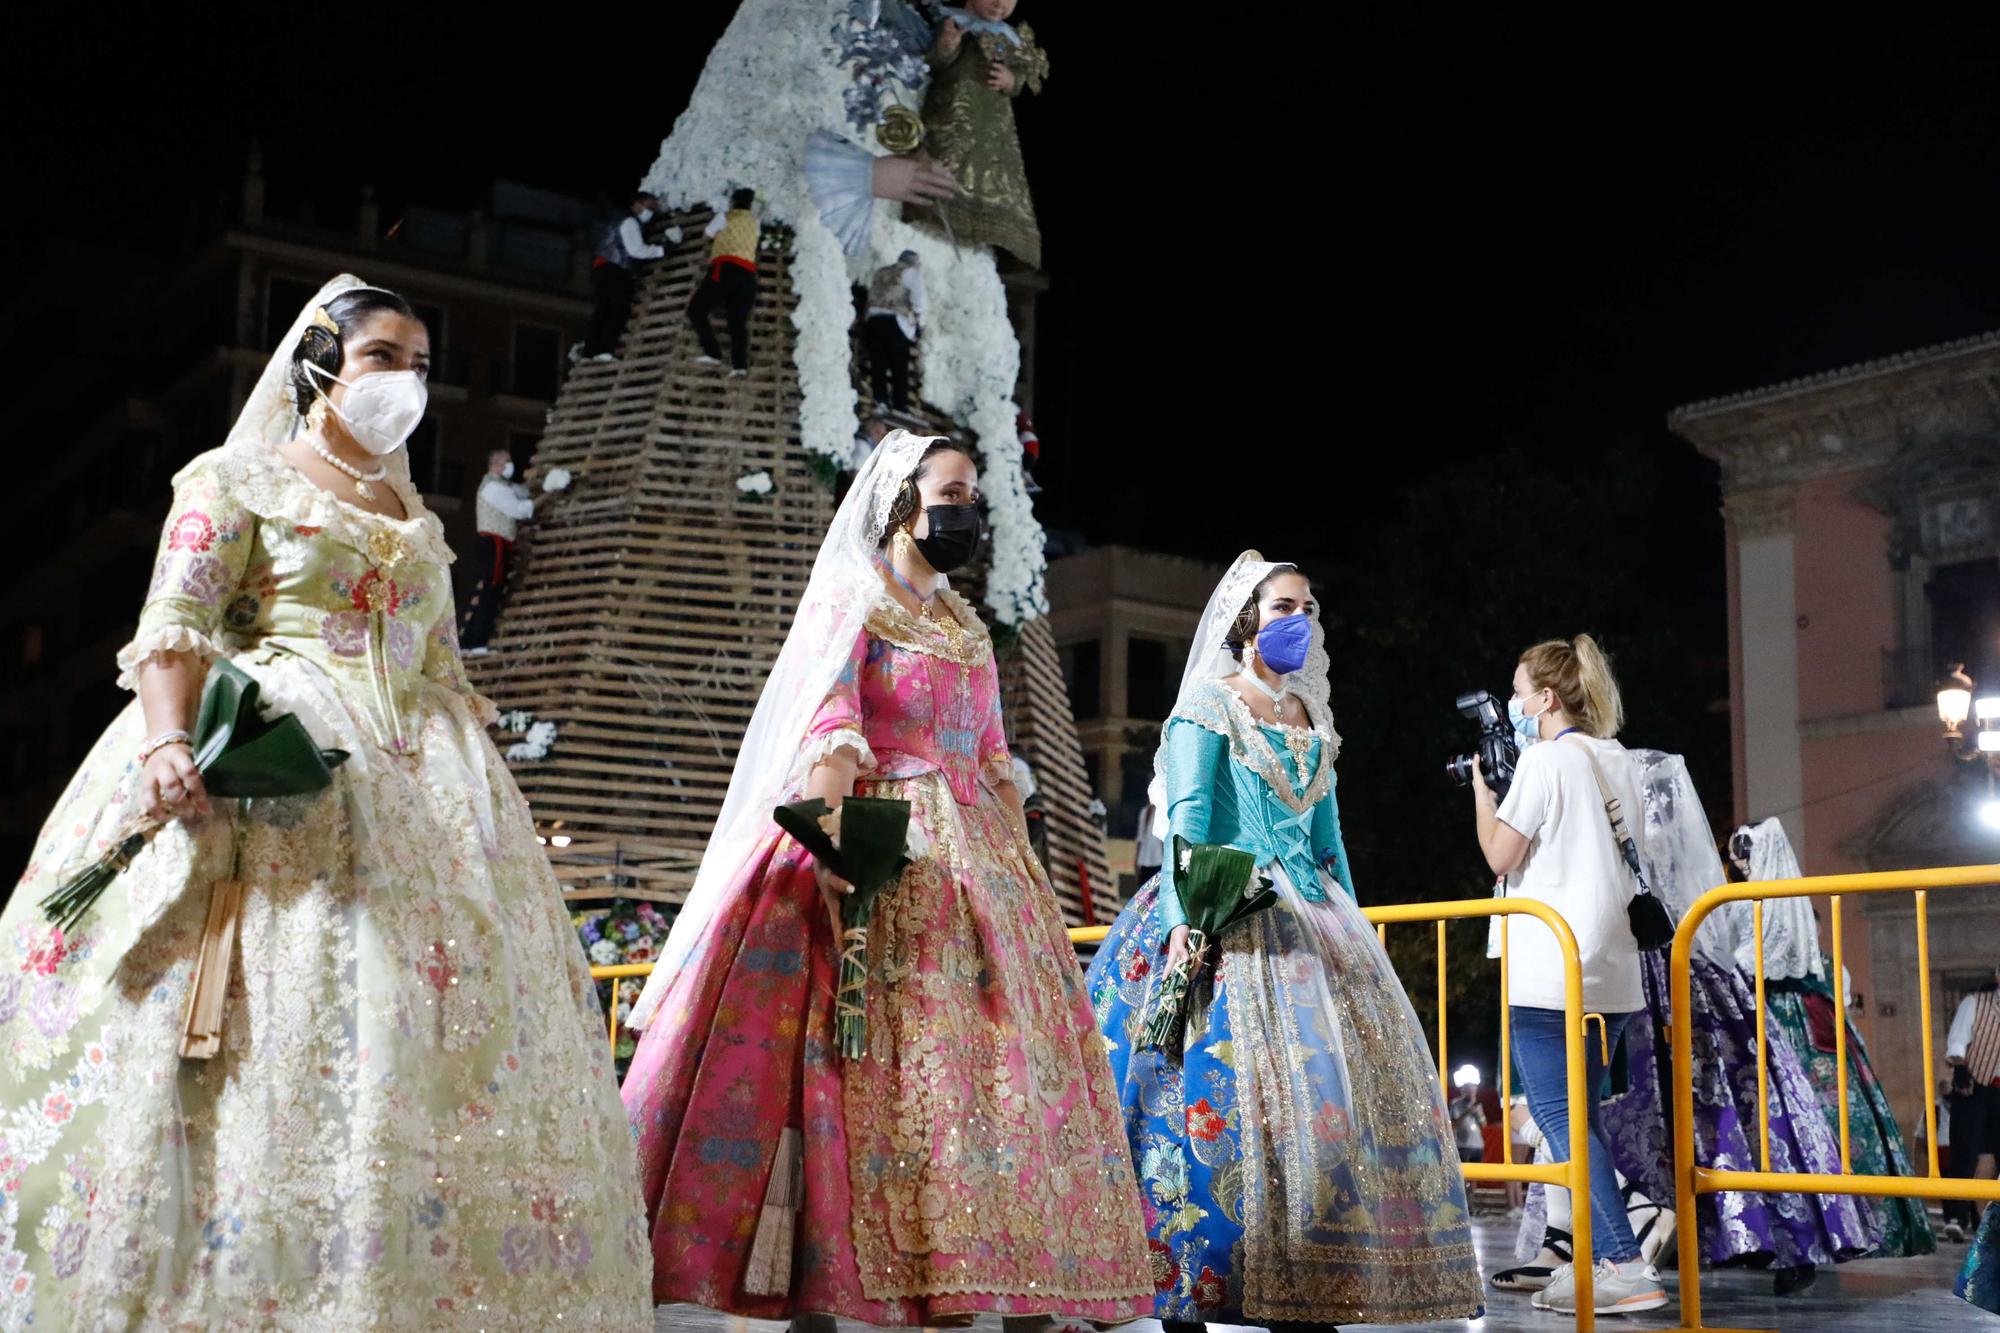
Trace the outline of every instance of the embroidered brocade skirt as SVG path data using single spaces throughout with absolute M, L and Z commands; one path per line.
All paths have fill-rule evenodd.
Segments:
M 1475 1316 L 1482 1301 L 1459 1160 L 1428 1046 L 1377 936 L 1342 889 L 1328 879 L 1328 901 L 1303 900 L 1280 869 L 1268 866 L 1282 900 L 1223 935 L 1212 991 L 1197 990 L 1181 1054 L 1134 1048 L 1166 949 L 1154 879 L 1125 907 L 1089 970 L 1088 983 L 1118 1081 L 1140 1180 L 1158 1318 L 1267 1325 L 1275 1321 L 1410 1323 Z
M 53 813 L 0 924 L 0 1329 L 546 1329 L 548 1310 L 564 1311 L 564 1328 L 626 1330 L 649 1326 L 639 1194 L 594 984 L 525 802 L 462 696 L 430 686 L 416 715 L 419 753 L 397 758 L 375 747 L 367 710 L 303 658 L 249 652 L 235 660 L 259 680 L 270 708 L 299 715 L 318 742 L 352 754 L 323 793 L 254 802 L 242 825 L 238 876 L 246 885 L 219 1055 L 183 1061 L 178 1041 L 213 881 L 230 873 L 233 833 L 219 798 L 215 821 L 165 828 L 58 947 L 38 904 L 67 874 L 98 854 L 135 808 L 144 717 L 134 701 L 104 733 Z
M 878 897 L 870 926 L 866 1058 L 845 1062 L 832 1045 L 835 962 L 831 926 L 806 853 L 774 829 L 752 856 L 686 957 L 674 960 L 671 986 L 641 1038 L 624 1086 L 652 1228 L 654 1297 L 766 1319 L 819 1311 L 891 1327 L 931 1324 L 976 1312 L 1045 1313 L 1118 1322 L 1148 1313 L 1152 1303 L 1139 1205 L 1109 1072 L 1055 897 L 1018 824 L 994 796 L 960 807 L 937 773 L 904 780 L 862 781 L 857 794 L 909 799 L 932 851 Z M 783 1129 L 803 1128 L 804 1169 L 791 1291 L 784 1297 L 747 1294 L 742 1282 Z
M 1875 1073 L 1865 1042 L 1850 1022 L 1847 1033 L 1850 1164 L 1855 1174 L 1916 1175 L 1892 1106 Z M 1830 1018 L 1823 1030 L 1831 1031 L 1832 994 L 1823 981 L 1814 981 L 1809 989 L 1767 987 L 1768 1019 L 1774 1025 L 1782 1028 L 1803 1061 L 1808 1079 L 1817 1092 L 1834 1142 L 1839 1142 L 1837 1054 L 1831 1041 L 1816 1041 L 1807 1008 L 1815 1007 Z M 1937 1244 L 1924 1203 L 1917 1199 L 1868 1197 L 1857 1201 L 1878 1220 L 1881 1240 L 1872 1257 L 1902 1257 L 1933 1253 Z
M 1757 1035 L 1754 991 L 1750 980 L 1697 954 L 1691 960 L 1691 1064 L 1697 1161 L 1712 1169 L 1757 1170 L 1761 1161 L 1756 1068 Z M 1882 1212 L 1869 1200 L 1852 1196 L 1734 1191 L 1702 1196 L 1697 1200 L 1703 1262 L 1711 1264 L 1827 1265 L 1875 1250 L 1882 1237 Z M 1670 991 L 1665 957 L 1657 951 L 1641 956 L 1647 1009 L 1625 1028 L 1626 1088 L 1603 1103 L 1602 1121 L 1615 1166 L 1653 1200 L 1671 1208 L 1674 1198 L 1670 1126 Z M 1771 1131 L 1772 1171 L 1839 1174 L 1838 1134 L 1828 1125 L 1799 1046 L 1779 1018 L 1779 992 L 1769 992 L 1767 1081 Z M 1541 1186 L 1534 1186 L 1515 1248 L 1524 1262 L 1540 1249 L 1546 1213 Z

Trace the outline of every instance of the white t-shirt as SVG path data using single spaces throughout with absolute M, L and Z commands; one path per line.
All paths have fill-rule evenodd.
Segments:
M 1497 810 L 1499 819 L 1531 842 L 1526 861 L 1508 881 L 1507 895 L 1535 899 L 1551 906 L 1566 920 L 1578 942 L 1585 1010 L 1610 1014 L 1638 1011 L 1644 1007 L 1638 950 L 1628 922 L 1627 903 L 1637 886 L 1616 848 L 1590 761 L 1593 752 L 1610 788 L 1621 801 L 1628 830 L 1644 851 L 1644 819 L 1635 764 L 1619 742 L 1588 737 L 1579 732 L 1555 741 L 1542 741 L 1523 750 L 1512 786 Z M 1516 916 L 1509 922 L 1509 1004 L 1559 1010 L 1565 1002 L 1562 954 L 1552 933 L 1540 921 Z

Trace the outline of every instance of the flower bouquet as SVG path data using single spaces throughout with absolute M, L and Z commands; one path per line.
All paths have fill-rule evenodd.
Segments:
M 310 794 L 330 785 L 333 771 L 349 757 L 343 750 L 319 750 L 296 715 L 265 716 L 259 706 L 260 684 L 226 659 L 216 661 L 205 686 L 193 740 L 194 759 L 208 794 L 249 803 L 251 799 Z M 233 864 L 229 877 L 214 884 L 184 1025 L 182 1055 L 208 1059 L 219 1049 L 221 1013 L 243 889 Z M 109 851 L 42 900 L 41 907 L 60 935 L 74 929 L 111 884 L 168 822 L 140 814 L 120 828 Z
M 1251 854 L 1226 846 L 1190 844 L 1177 834 L 1173 839 L 1175 861 L 1174 890 L 1178 895 L 1189 931 L 1184 955 L 1160 979 L 1143 1027 L 1142 1047 L 1177 1051 L 1186 1019 L 1191 989 L 1199 972 L 1210 965 L 1210 948 L 1222 932 L 1277 901 L 1269 880 L 1255 874 L 1255 861 Z
M 346 751 L 318 749 L 298 719 L 289 713 L 265 718 L 258 707 L 260 684 L 225 659 L 216 663 L 204 691 L 193 743 L 195 761 L 210 796 L 245 799 L 307 794 L 323 789 L 331 783 L 332 771 L 347 759 Z M 48 920 L 65 932 L 74 928 L 111 883 L 168 822 L 141 815 L 128 822 L 115 837 L 112 848 L 84 870 L 64 882 L 40 903 Z
M 863 997 L 868 972 L 867 925 L 877 894 L 926 849 L 920 829 L 911 821 L 908 801 L 850 795 L 838 809 L 830 810 L 824 801 L 812 798 L 776 808 L 773 819 L 817 860 L 854 887 L 842 900 L 840 909 L 841 965 L 835 1000 L 835 1037 L 842 1056 L 851 1060 L 863 1057 L 866 1047 L 866 1018 Z

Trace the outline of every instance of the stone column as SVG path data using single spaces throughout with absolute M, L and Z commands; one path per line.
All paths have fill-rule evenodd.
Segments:
M 1793 518 L 1794 488 L 1784 486 L 1727 495 L 1723 511 L 1737 549 L 1743 697 L 1744 763 L 1747 812 L 1752 821 L 1777 814 L 1795 848 L 1805 849 L 1801 744 L 1799 733 L 1799 690 Z

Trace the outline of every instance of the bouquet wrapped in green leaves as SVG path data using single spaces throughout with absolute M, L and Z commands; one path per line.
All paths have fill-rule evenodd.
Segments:
M 1212 964 L 1211 947 L 1224 931 L 1277 901 L 1268 879 L 1256 875 L 1256 864 L 1251 854 L 1224 845 L 1190 844 L 1177 834 L 1173 838 L 1174 871 L 1173 888 L 1178 895 L 1189 931 L 1184 954 L 1160 979 L 1143 1027 L 1141 1046 L 1178 1052 L 1195 979 Z
M 259 683 L 225 659 L 216 661 L 205 687 L 192 745 L 205 788 L 210 796 L 244 799 L 306 794 L 324 789 L 332 781 L 332 771 L 349 757 L 343 750 L 319 750 L 295 715 L 264 716 L 259 707 Z M 107 853 L 59 886 L 41 905 L 47 918 L 65 932 L 73 929 L 116 877 L 168 822 L 141 815 L 124 825 Z
M 835 1042 L 846 1059 L 860 1059 L 866 1050 L 865 986 L 868 974 L 867 926 L 876 897 L 922 849 L 911 849 L 912 834 L 922 837 L 911 823 L 909 802 L 887 798 L 849 796 L 836 811 L 817 798 L 777 807 L 772 813 L 776 822 L 829 870 L 852 885 L 854 891 L 842 897 L 840 912 L 840 971 L 835 1000 Z
M 192 746 L 208 794 L 247 803 L 253 799 L 308 794 L 330 786 L 333 771 L 349 757 L 343 750 L 320 750 L 294 714 L 264 715 L 259 706 L 259 683 L 225 659 L 216 661 L 205 686 Z M 233 864 L 229 876 L 212 885 L 208 918 L 197 955 L 182 1035 L 181 1053 L 188 1058 L 210 1058 L 217 1052 L 229 968 L 244 889 Z M 60 934 L 73 930 L 115 879 L 169 821 L 139 814 L 120 829 L 110 850 L 42 900 L 41 907 Z

